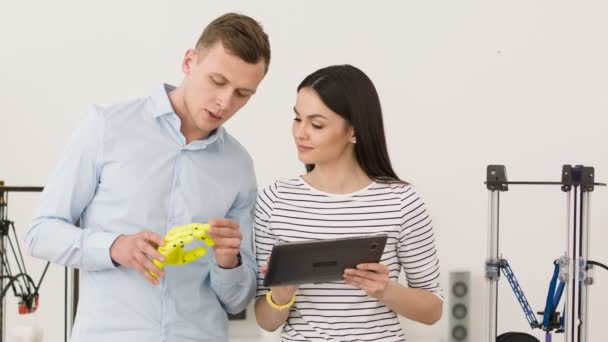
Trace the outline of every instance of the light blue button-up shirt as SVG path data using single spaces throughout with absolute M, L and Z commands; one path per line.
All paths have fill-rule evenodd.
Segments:
M 166 85 L 153 96 L 105 108 L 94 107 L 84 124 L 76 132 L 66 149 L 62 159 L 46 185 L 26 238 L 26 244 L 30 254 L 59 264 L 80 269 L 80 289 L 77 315 L 72 334 L 72 342 L 170 342 L 227 341 L 228 322 L 226 312 L 235 313 L 242 311 L 255 294 L 256 268 L 252 248 L 252 219 L 257 189 L 252 159 L 244 148 L 221 127 L 205 139 L 187 143 L 180 130 L 180 120 L 173 110 L 167 94 L 173 87 Z M 242 265 L 234 269 L 222 269 L 216 264 L 213 249 L 196 240 L 191 247 L 206 246 L 209 253 L 188 265 L 165 267 L 166 275 L 156 287 L 135 270 L 113 264 L 109 252 L 110 245 L 121 234 L 131 234 L 148 229 L 164 236 L 171 227 L 225 216 L 239 222 L 243 237 L 241 248 Z M 80 228 L 73 226 L 80 217 Z

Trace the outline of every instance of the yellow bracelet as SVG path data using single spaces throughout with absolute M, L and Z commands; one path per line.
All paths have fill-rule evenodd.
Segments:
M 271 290 L 269 290 L 266 295 L 266 300 L 269 305 L 274 309 L 281 311 L 288 309 L 293 305 L 296 299 L 296 295 L 294 294 L 289 302 L 283 305 L 279 305 L 273 302 L 272 298 L 272 294 Z

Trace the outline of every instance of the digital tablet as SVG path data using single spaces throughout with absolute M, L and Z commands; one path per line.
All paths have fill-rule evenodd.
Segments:
M 387 239 L 387 234 L 373 235 L 335 239 L 282 243 L 276 244 L 272 249 L 266 275 L 263 283 L 265 287 L 295 284 L 317 283 L 342 280 L 344 269 L 349 268 L 354 268 L 361 263 L 378 263 L 381 259 Z

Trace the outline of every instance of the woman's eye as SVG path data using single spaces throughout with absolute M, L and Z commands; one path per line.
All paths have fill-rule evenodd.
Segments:
M 323 126 L 316 124 L 312 124 L 312 127 L 316 129 L 322 129 L 323 127 Z
M 297 117 L 296 118 L 295 116 L 294 121 L 298 122 L 301 122 L 301 119 Z

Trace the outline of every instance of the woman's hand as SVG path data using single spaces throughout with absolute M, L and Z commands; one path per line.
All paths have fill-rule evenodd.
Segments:
M 280 306 L 289 303 L 299 287 L 298 285 L 289 285 L 285 286 L 279 286 L 271 287 L 272 294 L 271 296 L 274 303 Z M 260 271 L 265 277 L 266 275 L 269 261 L 270 257 L 266 257 L 266 263 L 260 267 Z
M 364 290 L 368 295 L 381 301 L 390 282 L 389 277 L 389 270 L 387 266 L 379 263 L 366 263 L 357 265 L 355 269 L 345 269 L 343 276 L 346 283 Z

